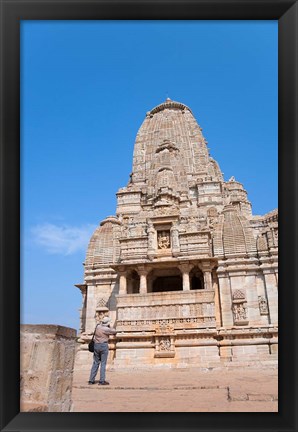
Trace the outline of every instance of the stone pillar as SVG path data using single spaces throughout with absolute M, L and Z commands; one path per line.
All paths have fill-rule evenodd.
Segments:
M 179 255 L 180 251 L 179 236 L 179 234 L 178 229 L 176 224 L 174 224 L 171 229 L 171 236 L 172 252 L 173 256 L 175 256 Z
M 87 296 L 86 309 L 85 328 L 85 332 L 90 333 L 94 331 L 94 329 L 96 322 L 95 312 L 96 308 L 96 286 L 92 285 L 88 285 L 87 288 Z
M 261 273 L 260 273 L 256 276 L 257 290 L 258 297 L 259 303 L 259 309 L 260 307 L 260 301 L 264 299 L 267 303 L 267 311 L 264 312 L 260 311 L 261 316 L 260 316 L 262 324 L 269 324 L 269 315 L 268 306 L 267 295 L 265 291 L 265 282 L 264 275 Z
M 203 272 L 204 280 L 204 288 L 208 290 L 211 290 L 212 288 L 212 276 L 211 271 L 207 270 L 209 271 L 205 271 Z
M 231 297 L 230 280 L 228 272 L 218 272 L 219 288 L 220 297 L 220 301 L 222 320 L 222 327 L 230 327 L 234 325 L 232 310 L 232 302 Z
M 126 272 L 119 272 L 120 276 L 119 283 L 119 294 L 122 295 L 128 294 L 127 293 L 127 283 Z
M 156 254 L 157 244 L 157 236 L 156 231 L 154 228 L 153 224 L 150 222 L 148 225 L 148 257 L 151 261 L 153 259 Z
M 87 294 L 87 285 L 83 284 L 76 284 L 75 286 L 79 288 L 81 292 L 82 296 L 82 306 L 80 310 L 80 326 L 79 333 L 81 333 L 85 331 L 86 312 Z
M 247 273 L 245 277 L 245 281 L 246 295 L 248 311 L 248 317 L 249 323 L 253 325 L 257 325 L 262 323 L 259 306 L 258 294 L 257 289 L 257 285 L 256 274 L 248 273 Z
M 221 327 L 222 326 L 221 319 L 220 307 L 219 292 L 219 288 L 217 278 L 217 276 L 214 270 L 213 271 L 213 289 L 215 293 L 214 298 L 215 307 L 215 311 L 216 323 L 217 327 Z
M 212 285 L 212 263 L 208 261 L 203 261 L 200 266 L 201 269 L 203 273 L 204 281 L 204 289 L 211 290 L 212 290 L 213 286 Z
M 140 270 L 142 271 L 138 271 L 138 273 L 140 276 L 140 294 L 147 294 L 147 274 L 148 272 L 144 270 Z
M 182 273 L 183 283 L 183 291 L 189 291 L 190 289 L 190 281 L 189 277 L 190 267 L 188 264 L 183 264 L 179 266 L 179 267 Z
M 264 269 L 263 272 L 265 280 L 265 283 L 268 301 L 270 319 L 270 323 L 276 325 L 278 324 L 278 292 L 276 282 L 276 278 L 274 273 L 274 269 Z

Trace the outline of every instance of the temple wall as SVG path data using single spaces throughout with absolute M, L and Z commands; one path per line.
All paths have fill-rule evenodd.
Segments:
M 21 375 L 21 380 L 20 387 L 21 394 L 20 411 L 26 411 L 55 412 L 70 412 L 74 362 L 76 350 L 76 330 L 58 325 L 21 325 L 20 343 L 21 359 L 20 369 Z

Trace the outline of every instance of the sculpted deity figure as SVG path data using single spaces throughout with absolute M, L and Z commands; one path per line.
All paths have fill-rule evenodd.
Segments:
M 263 314 L 268 314 L 268 305 L 266 300 L 264 296 L 259 296 L 259 303 L 260 313 Z
M 170 236 L 168 231 L 162 231 L 158 233 L 158 248 L 161 249 L 168 249 L 170 246 Z
M 246 308 L 244 304 L 240 303 L 241 304 L 234 304 L 233 307 L 233 312 L 235 321 L 244 321 L 247 319 L 246 312 Z
M 165 351 L 169 351 L 171 346 L 170 339 L 161 339 L 160 342 L 159 347 L 160 345 L 160 350 Z

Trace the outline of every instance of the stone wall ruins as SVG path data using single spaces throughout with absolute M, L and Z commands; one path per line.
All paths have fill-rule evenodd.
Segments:
M 71 408 L 71 398 L 74 362 L 76 347 L 76 330 L 58 325 L 21 325 L 20 342 L 20 357 L 21 361 L 20 368 L 21 375 L 20 380 L 20 390 L 21 394 L 20 411 L 57 412 L 68 412 Z

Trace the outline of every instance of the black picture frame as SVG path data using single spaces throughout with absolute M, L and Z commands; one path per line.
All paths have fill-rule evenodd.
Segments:
M 297 82 L 298 76 L 297 63 L 297 21 L 298 13 L 297 2 L 286 0 L 213 0 L 135 1 L 71 0 L 52 1 L 46 0 L 33 1 L 25 0 L 1 0 L 1 197 L 1 302 L 1 407 L 1 431 L 49 431 L 135 431 L 195 431 L 297 431 L 297 359 L 297 266 L 297 177 L 296 173 L 297 159 Z M 279 389 L 279 413 L 80 413 L 20 413 L 19 366 L 20 284 L 20 82 L 19 78 L 20 60 L 20 20 L 70 20 L 162 20 L 176 19 L 183 20 L 278 20 L 278 54 L 279 58 L 278 75 L 279 118 L 278 122 L 279 156 L 279 174 L 280 262 L 279 266 L 280 282 L 279 316 L 280 320 Z

